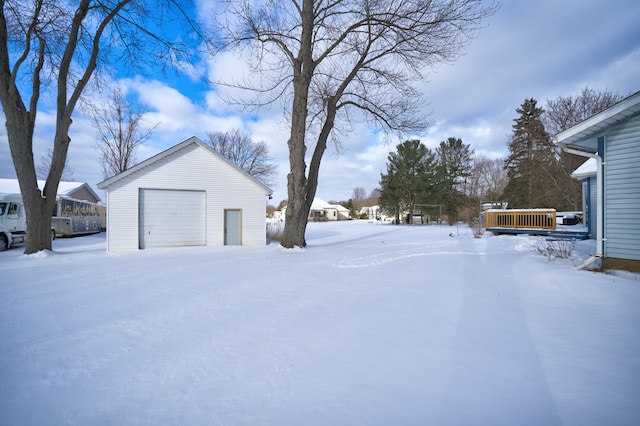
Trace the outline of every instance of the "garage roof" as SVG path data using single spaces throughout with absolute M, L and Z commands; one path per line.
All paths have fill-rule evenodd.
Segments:
M 97 185 L 99 189 L 106 189 L 115 183 L 167 157 L 189 145 L 194 144 L 198 145 L 215 155 L 264 189 L 267 195 L 271 195 L 272 191 L 270 188 L 243 170 L 209 146 L 193 135 L 192 137 L 140 163 L 112 177 L 101 182 Z

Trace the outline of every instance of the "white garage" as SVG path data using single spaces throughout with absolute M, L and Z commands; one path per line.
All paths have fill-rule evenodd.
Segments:
M 97 188 L 107 191 L 107 251 L 117 251 L 187 246 L 253 245 L 264 245 L 266 241 L 265 218 L 267 198 L 272 192 L 269 188 L 242 171 L 197 138 L 193 137 L 141 163 L 128 170 L 100 183 Z

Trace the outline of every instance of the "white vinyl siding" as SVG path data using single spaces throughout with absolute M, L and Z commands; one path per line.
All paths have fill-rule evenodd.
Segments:
M 168 190 L 163 189 L 140 189 L 139 236 L 139 245 L 141 249 L 160 247 L 199 246 L 206 244 L 205 232 L 206 228 L 206 193 L 202 191 Z
M 589 226 L 590 238 L 594 239 L 597 238 L 597 204 L 597 177 L 589 177 L 588 180 L 589 184 L 588 187 L 589 191 L 588 198 L 589 206 L 587 211 L 588 215 L 586 219 Z
M 195 142 L 185 141 L 175 150 L 167 155 L 159 154 L 160 158 L 145 165 L 136 169 L 122 179 L 109 183 L 106 189 L 108 193 L 108 208 L 107 251 L 135 250 L 139 248 L 139 189 L 163 189 L 191 191 L 204 191 L 206 195 L 206 246 L 222 246 L 224 242 L 224 209 L 242 210 L 242 245 L 266 245 L 265 216 L 267 194 L 265 188 L 211 151 Z
M 605 232 L 606 238 L 605 257 L 640 260 L 640 167 L 640 115 L 610 129 L 606 134 L 605 171 Z

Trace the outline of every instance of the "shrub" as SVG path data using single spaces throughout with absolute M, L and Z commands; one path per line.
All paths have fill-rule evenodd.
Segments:
M 268 243 L 275 242 L 281 242 L 284 228 L 284 222 L 267 222 L 266 227 L 266 237 Z
M 461 216 L 463 220 L 467 223 L 472 231 L 475 238 L 481 238 L 485 232 L 483 218 L 480 212 L 480 205 L 470 205 L 461 210 Z
M 549 239 L 541 237 L 537 237 L 533 245 L 534 250 L 538 253 L 547 257 L 549 261 L 557 258 L 562 259 L 566 259 L 571 256 L 575 247 L 575 240 L 571 239 Z

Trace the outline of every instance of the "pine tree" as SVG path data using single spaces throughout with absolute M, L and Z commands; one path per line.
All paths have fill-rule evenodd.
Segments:
M 449 137 L 446 141 L 442 141 L 436 150 L 437 166 L 438 198 L 444 209 L 444 211 L 449 217 L 449 223 L 452 224 L 455 222 L 459 209 L 464 205 L 466 198 L 464 186 L 467 178 L 471 176 L 471 172 L 473 165 L 473 156 L 474 152 L 469 145 L 465 145 L 460 138 Z
M 380 204 L 382 210 L 390 214 L 394 214 L 396 218 L 396 223 L 400 223 L 400 213 L 411 211 L 415 203 L 427 203 L 432 195 L 435 172 L 435 154 L 418 140 L 408 140 L 396 146 L 397 152 L 389 153 L 387 167 L 387 173 L 381 175 Z
M 522 208 L 553 207 L 556 196 L 553 181 L 557 173 L 556 149 L 541 120 L 543 109 L 538 107 L 535 99 L 531 98 L 526 100 L 516 111 L 520 116 L 514 120 L 513 131 L 509 145 L 510 154 L 505 162 L 509 182 L 505 190 L 505 197 L 511 207 Z

